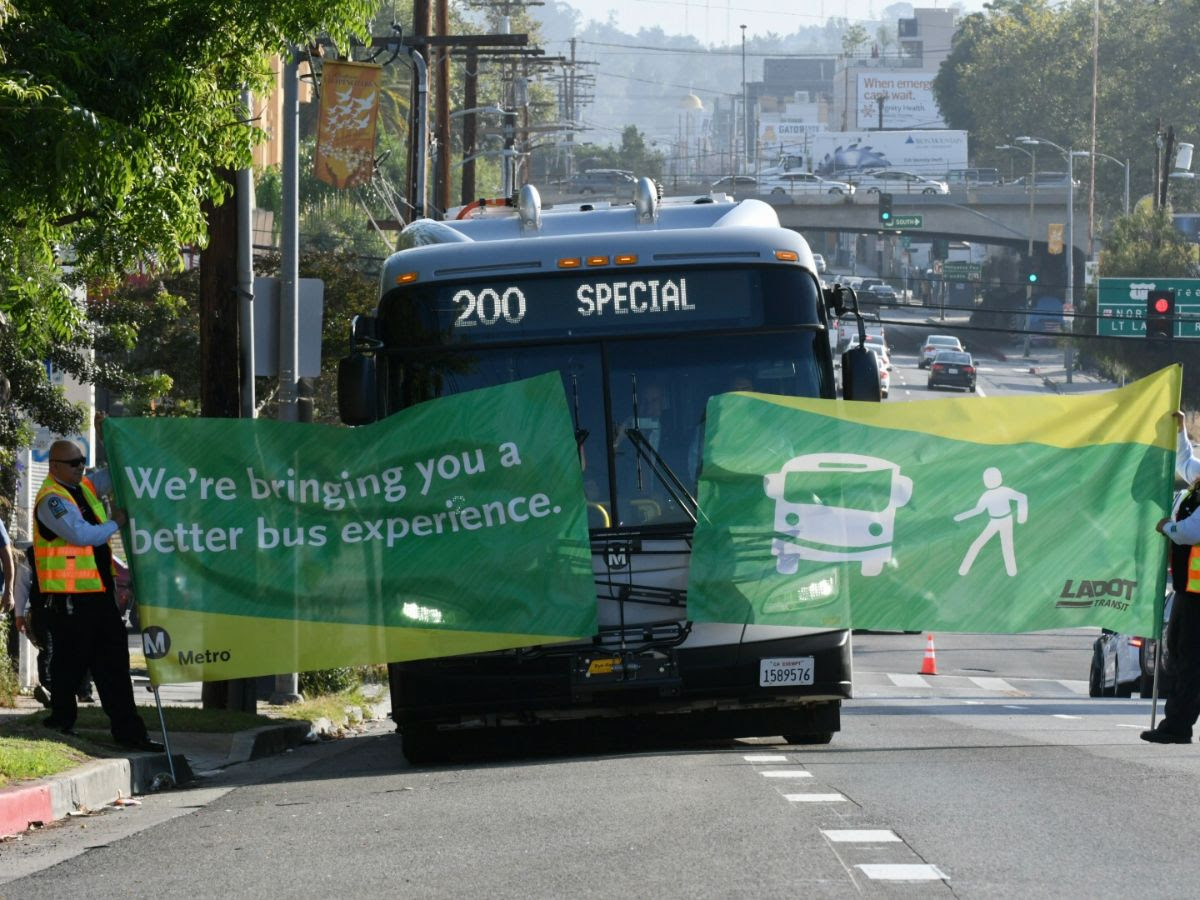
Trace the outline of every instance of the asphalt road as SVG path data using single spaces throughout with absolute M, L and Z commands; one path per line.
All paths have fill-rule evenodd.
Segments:
M 843 707 L 843 729 L 827 747 L 795 747 L 776 739 L 653 744 L 634 734 L 602 746 L 590 737 L 551 754 L 467 760 L 436 768 L 413 769 L 402 760 L 399 739 L 382 723 L 360 736 L 225 770 L 198 787 L 145 797 L 141 806 L 73 819 L 0 847 L 0 896 L 22 897 L 301 897 L 350 893 L 360 897 L 850 897 L 855 896 L 1088 897 L 1128 893 L 1158 897 L 1194 895 L 1194 818 L 1200 796 L 1200 753 L 1195 746 L 1150 746 L 1136 736 L 1150 722 L 1150 701 L 1085 696 L 1093 629 L 1015 635 L 935 634 L 938 675 L 920 676 L 925 634 L 855 634 L 855 698 Z M 979 381 L 985 394 L 1044 389 L 1024 361 L 992 360 Z M 905 332 L 896 328 L 894 400 L 927 394 Z

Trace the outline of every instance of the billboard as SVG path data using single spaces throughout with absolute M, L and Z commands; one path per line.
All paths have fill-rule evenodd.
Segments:
M 908 130 L 892 131 L 818 132 L 810 137 L 810 147 L 814 172 L 824 175 L 850 171 L 889 168 L 901 169 L 932 177 L 944 177 L 948 169 L 966 167 L 968 157 L 967 132 L 963 130 Z
M 826 130 L 825 124 L 812 121 L 807 121 L 800 117 L 781 113 L 760 113 L 758 119 L 758 139 L 762 155 L 766 158 L 784 154 L 806 154 L 814 133 Z
M 882 97 L 882 129 L 927 128 L 946 128 L 933 94 L 933 82 L 936 72 L 872 71 L 859 71 L 857 78 L 856 121 L 859 127 L 880 125 L 880 101 Z

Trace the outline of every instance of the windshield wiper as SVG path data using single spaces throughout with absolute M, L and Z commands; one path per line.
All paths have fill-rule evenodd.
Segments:
M 638 408 L 637 379 L 635 374 L 632 380 L 633 427 L 626 429 L 625 433 L 638 454 L 638 486 L 641 487 L 641 476 L 640 461 L 643 459 L 674 501 L 693 523 L 697 523 L 698 513 L 698 502 L 685 485 L 645 436 L 640 428 Z

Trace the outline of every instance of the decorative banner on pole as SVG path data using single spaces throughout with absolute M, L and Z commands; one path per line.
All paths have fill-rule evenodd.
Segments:
M 339 189 L 354 187 L 367 183 L 373 173 L 377 115 L 382 68 L 378 64 L 327 61 L 322 66 L 321 92 L 317 139 L 314 156 L 314 173 L 317 178 Z
M 1061 223 L 1050 223 L 1047 227 L 1047 237 L 1048 253 L 1054 255 L 1062 254 L 1064 249 L 1065 234 L 1064 230 L 1065 226 Z
M 155 683 L 221 679 L 423 658 L 570 640 L 595 634 L 596 606 L 584 495 L 574 433 L 560 378 L 550 375 L 426 402 L 371 425 L 354 429 L 263 420 L 107 419 L 105 440 L 118 502 L 130 518 L 123 536 L 132 571 L 151 677 Z
M 1168 548 L 1154 526 L 1170 509 L 1177 431 L 1172 415 L 1180 398 L 1181 368 L 1175 365 L 1117 391 L 1073 396 L 970 398 L 907 404 L 874 404 L 787 398 L 745 393 L 719 395 L 710 400 L 699 501 L 702 516 L 695 535 L 688 596 L 689 615 L 695 621 L 801 626 L 1012 633 L 1064 627 L 1100 626 L 1131 634 L 1157 635 L 1161 627 Z

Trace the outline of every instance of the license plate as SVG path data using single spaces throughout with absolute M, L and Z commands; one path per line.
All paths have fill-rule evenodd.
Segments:
M 959 369 L 955 367 L 949 367 L 947 371 L 948 371 L 949 374 L 957 374 L 959 373 Z
M 800 657 L 798 658 L 768 658 L 760 660 L 760 687 L 804 685 L 814 684 L 814 657 Z

